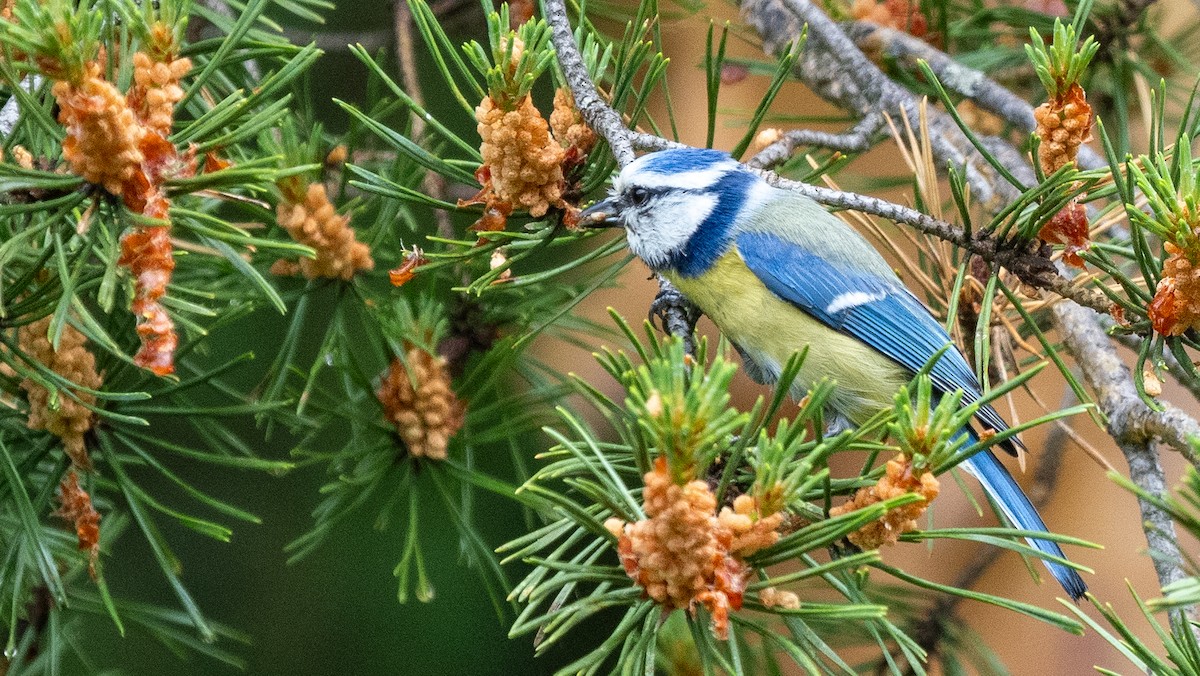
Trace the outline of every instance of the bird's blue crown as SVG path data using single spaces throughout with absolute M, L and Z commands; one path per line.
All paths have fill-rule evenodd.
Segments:
M 684 148 L 663 150 L 643 157 L 641 170 L 646 172 L 664 175 L 676 174 L 686 172 L 706 170 L 721 164 L 730 162 L 732 158 L 729 154 L 723 151 L 712 149 L 706 149 Z

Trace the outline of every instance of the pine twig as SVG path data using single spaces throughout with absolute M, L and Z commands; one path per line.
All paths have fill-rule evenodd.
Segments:
M 846 23 L 846 33 L 863 52 L 883 54 L 888 61 L 892 60 L 910 70 L 917 70 L 918 61 L 924 61 L 947 89 L 971 100 L 982 109 L 994 114 L 1023 131 L 1031 133 L 1036 127 L 1032 105 L 978 70 L 960 64 L 944 52 L 924 41 L 905 32 L 865 21 Z M 1077 160 L 1081 169 L 1095 169 L 1107 167 L 1106 160 L 1088 146 L 1081 146 Z
M 873 114 L 865 117 L 847 131 L 841 134 L 804 129 L 786 131 L 782 138 L 765 147 L 746 162 L 749 167 L 761 169 L 771 169 L 787 161 L 798 147 L 816 147 L 850 153 L 861 153 L 870 149 L 873 138 L 884 125 L 883 115 Z
M 1059 304 L 1052 309 L 1069 350 L 1079 362 L 1085 379 L 1096 393 L 1099 406 L 1108 419 L 1109 433 L 1124 450 L 1126 445 L 1144 445 L 1157 438 L 1179 452 L 1196 468 L 1200 470 L 1200 460 L 1189 441 L 1200 438 L 1200 423 L 1179 409 L 1165 402 L 1161 411 L 1152 410 L 1138 395 L 1130 370 L 1120 358 L 1113 344 L 1095 317 L 1077 305 Z
M 621 116 L 600 97 L 588 73 L 572 33 L 563 0 L 547 0 L 544 4 L 545 19 L 549 25 L 557 59 L 566 81 L 571 88 L 576 106 L 589 126 L 607 141 L 620 166 L 624 167 L 635 159 L 634 149 L 657 150 L 679 145 L 655 135 L 642 133 L 628 128 Z M 651 314 L 659 317 L 665 330 L 683 341 L 687 354 L 694 354 L 693 332 L 700 312 L 665 279 L 660 279 L 660 289 L 651 306 Z
M 607 141 L 619 165 L 623 168 L 635 159 L 635 150 L 660 150 L 681 145 L 658 136 L 629 129 L 619 113 L 607 104 L 598 94 L 595 84 L 589 75 L 568 20 L 565 6 L 562 0 L 548 0 L 544 5 L 545 19 L 551 30 L 551 38 L 559 65 L 570 88 L 577 108 L 584 119 L 593 130 Z
M 1053 311 L 1067 347 L 1075 355 L 1087 383 L 1097 394 L 1100 408 L 1107 415 L 1109 432 L 1126 458 L 1131 480 L 1138 486 L 1153 495 L 1164 497 L 1168 494 L 1163 468 L 1154 443 L 1154 436 L 1167 437 L 1164 441 L 1178 448 L 1193 466 L 1200 467 L 1187 439 L 1200 434 L 1200 427 L 1178 409 L 1168 408 L 1160 412 L 1151 410 L 1139 397 L 1128 368 L 1118 355 L 1114 346 L 1087 311 L 1080 307 L 1065 303 L 1054 306 Z M 1165 586 L 1185 577 L 1175 526 L 1169 514 L 1139 497 L 1143 526 L 1160 586 Z M 1172 612 L 1172 622 L 1177 628 L 1188 626 L 1181 610 Z

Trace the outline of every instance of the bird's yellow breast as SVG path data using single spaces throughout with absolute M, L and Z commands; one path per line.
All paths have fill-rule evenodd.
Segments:
M 902 367 L 860 341 L 835 331 L 771 292 L 747 267 L 735 249 L 731 249 L 703 274 L 688 278 L 669 273 L 665 276 L 713 321 L 728 339 L 739 345 L 773 380 L 792 355 L 807 346 L 809 352 L 796 384 L 804 390 L 826 375 L 838 382 L 832 405 L 853 422 L 859 423 L 882 408 L 890 406 L 894 393 L 909 380 Z

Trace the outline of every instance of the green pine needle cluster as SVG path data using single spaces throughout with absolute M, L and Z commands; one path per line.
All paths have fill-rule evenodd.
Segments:
M 1025 46 L 1026 52 L 1033 63 L 1037 75 L 1051 99 L 1058 99 L 1065 95 L 1072 86 L 1076 85 L 1101 46 L 1090 36 L 1079 45 L 1076 25 L 1063 23 L 1056 18 L 1053 29 L 1053 39 L 1051 45 L 1047 46 L 1036 28 L 1030 27 L 1029 36 L 1032 43 Z
M 549 33 L 544 20 L 532 20 L 521 24 L 518 30 L 509 30 L 510 20 L 508 5 L 502 5 L 501 11 L 488 15 L 488 37 L 490 50 L 486 50 L 477 42 L 473 41 L 464 47 L 464 51 L 472 64 L 485 78 L 489 95 L 503 110 L 512 110 L 529 92 L 538 78 L 554 61 L 554 55 L 549 46 Z

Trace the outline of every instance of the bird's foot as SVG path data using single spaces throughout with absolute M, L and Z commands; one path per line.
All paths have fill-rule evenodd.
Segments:
M 665 278 L 659 278 L 660 289 L 649 310 L 649 319 L 660 327 L 663 331 L 684 341 L 685 351 L 689 354 L 694 354 L 694 344 L 693 333 L 701 311 Z

